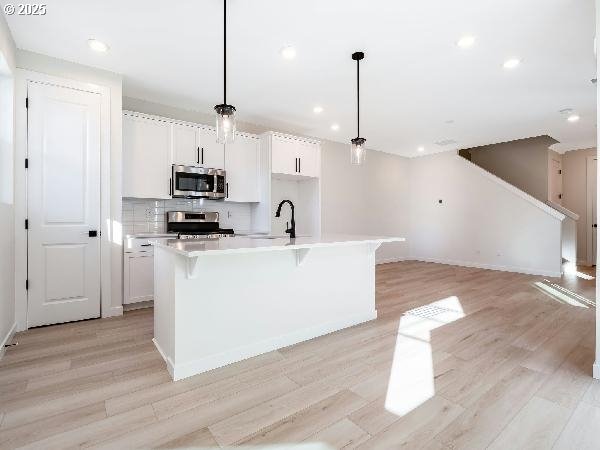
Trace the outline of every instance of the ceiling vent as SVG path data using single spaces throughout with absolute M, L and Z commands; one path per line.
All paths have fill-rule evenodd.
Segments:
M 445 139 L 447 140 L 443 140 L 436 142 L 435 141 L 435 145 L 441 146 L 443 147 L 447 146 L 454 145 L 458 144 L 458 142 L 452 139 Z

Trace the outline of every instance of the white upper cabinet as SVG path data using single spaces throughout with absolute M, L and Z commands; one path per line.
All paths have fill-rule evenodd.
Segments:
M 303 176 L 312 177 L 320 177 L 320 149 L 317 143 L 299 140 L 297 143 L 298 167 L 298 173 Z
M 199 165 L 200 159 L 200 149 L 198 139 L 198 128 L 194 126 L 182 124 L 173 124 L 173 163 L 179 165 L 195 166 Z
M 198 130 L 198 138 L 200 149 L 200 157 L 199 155 L 200 166 L 210 168 L 223 169 L 225 164 L 224 153 L 224 145 L 216 142 L 216 130 L 213 128 L 208 128 L 200 127 Z
M 320 148 L 319 143 L 290 136 L 271 134 L 271 171 L 275 174 L 282 174 L 303 177 L 320 177 Z
M 175 123 L 173 126 L 173 164 L 222 169 L 224 166 L 224 149 L 223 145 L 216 142 L 216 133 L 214 129 L 199 127 L 192 124 L 183 124 Z
M 296 141 L 290 138 L 273 135 L 271 143 L 272 159 L 272 173 L 298 175 L 298 166 L 296 146 Z
M 161 120 L 128 114 L 124 114 L 123 119 L 123 197 L 152 198 L 161 199 L 170 197 L 170 187 L 172 127 L 171 123 Z
M 226 194 L 226 201 L 239 202 L 260 202 L 259 171 L 260 140 L 255 136 L 245 134 L 237 133 L 234 142 L 225 146 Z
M 260 202 L 260 139 L 255 135 L 244 133 L 237 133 L 235 143 L 225 146 L 216 142 L 216 133 L 214 128 L 131 112 L 123 112 L 123 196 L 137 198 L 170 198 L 171 164 L 197 166 L 226 170 L 227 195 L 226 200 L 233 202 Z

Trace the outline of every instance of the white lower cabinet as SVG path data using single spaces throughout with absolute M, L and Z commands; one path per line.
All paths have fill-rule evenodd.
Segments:
M 136 251 L 124 254 L 124 293 L 123 304 L 129 304 L 146 301 L 152 301 L 154 297 L 154 267 L 153 262 L 154 258 L 152 249 L 145 251 Z

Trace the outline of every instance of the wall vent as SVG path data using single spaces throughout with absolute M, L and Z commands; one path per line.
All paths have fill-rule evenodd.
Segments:
M 434 143 L 436 144 L 434 145 L 443 146 L 455 145 L 459 143 L 455 140 L 451 139 L 445 139 L 447 140 L 442 140 Z

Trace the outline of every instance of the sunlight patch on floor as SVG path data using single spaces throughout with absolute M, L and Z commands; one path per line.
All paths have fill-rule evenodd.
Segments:
M 596 278 L 595 277 L 589 274 L 583 272 L 579 272 L 576 265 L 571 263 L 570 264 L 566 264 L 564 267 L 564 273 L 570 275 L 574 275 L 579 278 L 581 278 L 587 280 L 593 280 Z
M 533 283 L 534 286 L 552 299 L 561 303 L 577 307 L 584 308 L 595 307 L 595 302 L 569 290 L 546 279 L 545 280 Z
M 386 410 L 399 416 L 405 415 L 435 395 L 433 359 L 431 344 L 431 331 L 444 325 L 465 317 L 461 303 L 455 295 L 405 312 L 400 320 L 390 376 L 385 403 Z

